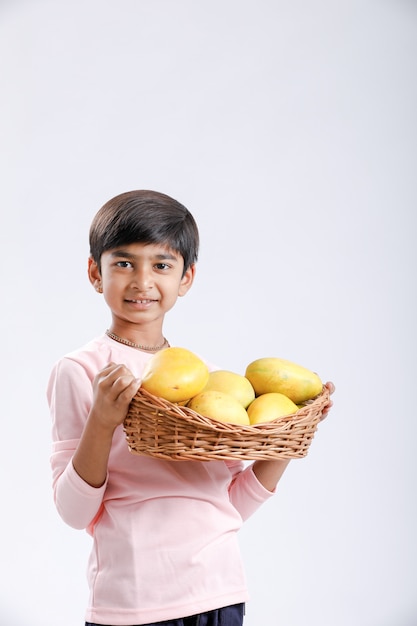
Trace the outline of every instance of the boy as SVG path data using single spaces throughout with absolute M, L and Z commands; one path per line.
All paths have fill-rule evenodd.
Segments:
M 51 458 L 55 502 L 60 515 L 72 527 L 86 530 L 93 536 L 93 546 L 88 566 L 90 598 L 86 614 L 86 625 L 130 626 L 163 624 L 169 626 L 242 626 L 247 591 L 236 535 L 243 521 L 270 497 L 289 461 L 258 461 L 246 468 L 239 462 L 172 462 L 133 455 L 128 451 L 122 424 L 130 402 L 137 391 L 144 366 L 155 352 L 170 345 L 162 332 L 165 315 L 193 284 L 200 237 L 194 219 L 187 209 L 169 196 L 151 191 L 133 191 L 114 197 L 99 210 L 90 227 L 89 279 L 98 293 L 102 293 L 111 313 L 111 325 L 106 333 L 60 360 L 53 369 L 48 387 L 48 395 L 53 425 L 53 450 Z

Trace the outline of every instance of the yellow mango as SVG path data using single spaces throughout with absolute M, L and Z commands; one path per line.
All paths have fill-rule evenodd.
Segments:
M 209 370 L 206 364 L 194 353 L 184 348 L 178 347 L 169 347 L 154 354 L 148 362 L 142 377 L 141 385 L 145 390 L 154 395 L 175 403 L 187 401 L 202 390 L 208 381 Z
M 280 393 L 271 392 L 260 395 L 248 406 L 247 411 L 251 425 L 259 424 L 269 422 L 286 415 L 292 415 L 298 411 L 297 405 L 285 395 Z
M 212 390 L 224 392 L 235 397 L 245 409 L 255 397 L 255 392 L 249 380 L 243 375 L 227 370 L 216 370 L 211 372 L 210 372 L 208 381 L 204 391 Z
M 200 392 L 188 402 L 187 406 L 201 415 L 218 421 L 242 425 L 249 425 L 249 418 L 246 410 L 239 401 L 232 396 L 226 393 L 213 390 L 209 390 Z
M 246 369 L 245 375 L 251 383 L 257 396 L 270 392 L 281 393 L 291 399 L 294 403 L 298 404 L 315 397 L 322 391 L 323 384 L 319 376 L 314 372 L 300 365 L 294 363 L 288 360 L 274 357 L 267 357 L 258 359 L 250 363 Z

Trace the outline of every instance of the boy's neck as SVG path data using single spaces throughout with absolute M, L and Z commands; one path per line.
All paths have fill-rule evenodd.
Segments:
M 138 344 L 120 336 L 113 332 L 108 329 L 106 331 L 106 335 L 115 341 L 128 346 L 142 351 L 151 352 L 156 352 L 164 348 L 169 347 L 169 342 L 164 336 L 162 343 L 158 345 L 151 346 Z

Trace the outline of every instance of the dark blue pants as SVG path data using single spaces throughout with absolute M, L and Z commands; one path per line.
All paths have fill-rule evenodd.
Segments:
M 178 619 L 162 621 L 155 623 L 143 625 L 141 626 L 242 626 L 244 614 L 244 604 L 238 604 L 187 617 Z M 105 626 L 87 622 L 86 621 L 85 626 Z

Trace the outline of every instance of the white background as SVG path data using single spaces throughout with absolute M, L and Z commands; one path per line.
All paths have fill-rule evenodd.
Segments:
M 277 494 L 243 527 L 241 541 L 251 594 L 245 626 L 413 626 L 417 625 L 416 464 L 416 320 L 417 6 L 412 0 L 140 0 L 4 1 L 0 2 L 1 297 L 2 373 L 0 622 L 6 626 L 74 626 L 83 624 L 87 592 L 84 572 L 91 539 L 64 525 L 53 508 L 49 465 L 50 425 L 45 390 L 51 367 L 59 357 L 104 331 L 110 319 L 104 303 L 87 282 L 88 227 L 100 205 L 119 192 L 140 188 L 156 189 L 174 196 L 191 210 L 200 225 L 202 245 L 195 286 L 167 317 L 166 334 L 171 343 L 192 349 L 226 368 L 242 372 L 249 361 L 262 356 L 281 356 L 309 367 L 337 385 L 331 416 L 320 426 L 307 457 L 291 463 Z

